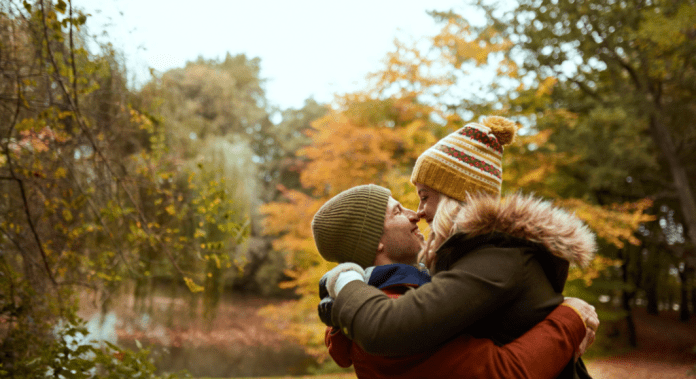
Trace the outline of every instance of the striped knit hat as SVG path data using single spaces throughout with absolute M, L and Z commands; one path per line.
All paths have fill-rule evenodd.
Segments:
M 470 123 L 453 133 L 449 134 L 419 156 L 412 173 L 410 181 L 414 184 L 419 183 L 427 186 L 451 198 L 462 201 L 466 199 L 466 194 L 481 192 L 500 196 L 502 180 L 502 163 L 503 145 L 509 145 L 514 139 L 517 128 L 515 123 L 505 118 L 496 116 L 486 117 L 481 123 Z
M 379 242 L 383 232 L 385 216 L 390 193 L 388 189 L 376 185 L 370 184 L 354 187 L 340 193 L 325 203 L 314 216 L 311 226 L 316 246 L 323 258 L 332 262 L 353 262 L 365 268 L 373 265 Z

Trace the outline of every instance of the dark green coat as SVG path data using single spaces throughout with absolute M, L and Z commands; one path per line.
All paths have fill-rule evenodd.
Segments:
M 403 295 L 398 299 L 390 299 L 379 290 L 360 282 L 351 282 L 342 289 L 333 305 L 332 320 L 351 338 L 370 354 L 396 356 L 434 351 L 445 342 L 463 333 L 494 340 L 497 344 L 504 344 L 518 337 L 544 318 L 564 299 L 562 293 L 570 262 L 586 265 L 596 249 L 594 236 L 584 224 L 573 215 L 532 197 L 513 195 L 503 203 L 487 198 L 468 203 L 462 211 L 466 217 L 458 223 L 460 232 L 449 238 L 438 250 L 438 262 L 431 282 Z M 570 367 L 561 377 L 572 378 L 574 369 Z

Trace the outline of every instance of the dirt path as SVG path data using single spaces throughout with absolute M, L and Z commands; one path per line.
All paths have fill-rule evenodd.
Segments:
M 663 312 L 659 317 L 646 314 L 644 309 L 638 309 L 633 312 L 636 325 L 638 348 L 628 353 L 616 356 L 599 359 L 588 363 L 588 369 L 594 379 L 621 379 L 628 378 L 637 379 L 650 378 L 673 379 L 679 378 L 696 379 L 696 376 L 688 376 L 689 371 L 696 368 L 696 354 L 692 351 L 696 343 L 696 316 L 687 323 L 679 322 L 677 312 Z

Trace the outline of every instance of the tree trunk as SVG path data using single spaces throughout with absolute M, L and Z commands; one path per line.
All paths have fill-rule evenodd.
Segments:
M 685 168 L 679 160 L 675 145 L 668 129 L 653 115 L 650 120 L 650 126 L 654 141 L 664 157 L 667 161 L 671 172 L 674 184 L 677 191 L 687 232 L 692 244 L 696 247 L 696 201 L 690 186 L 687 173 Z
M 684 322 L 688 322 L 690 318 L 689 303 L 689 273 L 687 270 L 683 270 L 679 275 L 681 282 L 681 290 L 680 313 L 680 320 Z
M 629 275 L 628 270 L 629 256 L 628 252 L 624 250 L 622 253 L 624 256 L 622 267 L 622 278 L 627 287 L 622 290 L 622 306 L 626 313 L 626 321 L 629 344 L 633 347 L 637 347 L 637 339 L 635 325 L 632 315 L 631 301 L 635 294 L 635 290 L 629 290 L 626 288 L 634 288 L 629 285 Z
M 647 313 L 653 315 L 659 315 L 659 301 L 657 287 L 657 283 L 653 281 L 648 282 L 650 283 L 646 283 L 646 289 L 645 287 L 647 304 L 646 309 Z
M 691 286 L 691 309 L 693 313 L 696 313 L 696 284 Z

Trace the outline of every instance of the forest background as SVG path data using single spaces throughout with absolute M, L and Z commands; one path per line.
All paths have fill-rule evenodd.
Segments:
M 633 313 L 639 308 L 654 316 L 673 311 L 686 323 L 696 310 L 696 127 L 696 7 L 693 1 L 652 1 L 521 0 L 508 10 L 484 1 L 476 5 L 486 16 L 487 24 L 473 27 L 463 15 L 448 11 L 430 12 L 442 27 L 425 45 L 396 40 L 381 69 L 367 77 L 362 91 L 340 94 L 328 105 L 308 99 L 301 109 L 273 109 L 265 99 L 260 59 L 237 55 L 191 61 L 184 66 L 153 75 L 141 88 L 129 88 L 123 57 L 110 43 L 88 34 L 89 17 L 70 2 L 3 0 L 0 4 L 0 188 L 0 376 L 119 377 L 137 372 L 169 376 L 154 365 L 137 338 L 134 350 L 115 344 L 97 345 L 76 337 L 88 333 L 81 318 L 89 305 L 103 315 L 125 304 L 136 315 L 163 313 L 165 330 L 177 330 L 195 324 L 210 332 L 228 293 L 246 294 L 269 300 L 259 313 L 276 332 L 301 347 L 310 367 L 327 367 L 322 325 L 316 315 L 318 279 L 333 266 L 318 255 L 310 231 L 310 220 L 322 203 L 346 188 L 365 183 L 384 185 L 407 207 L 416 208 L 418 199 L 408 178 L 417 156 L 443 136 L 485 115 L 502 115 L 519 124 L 519 139 L 505 151 L 503 193 L 533 192 L 577 213 L 599 237 L 600 251 L 588 269 L 574 268 L 564 294 L 580 297 L 596 305 L 603 325 L 595 350 L 606 355 L 637 344 Z M 489 81 L 482 71 L 496 73 Z

